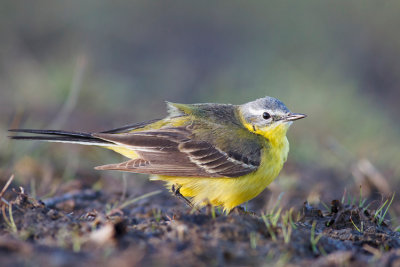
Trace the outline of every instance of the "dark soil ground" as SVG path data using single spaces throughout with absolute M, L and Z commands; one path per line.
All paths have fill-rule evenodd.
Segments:
M 0 266 L 104 266 L 251 266 L 268 265 L 285 266 L 289 265 L 332 266 L 400 266 L 400 233 L 394 231 L 383 217 L 386 207 L 377 215 L 376 211 L 385 201 L 366 202 L 362 203 L 339 196 L 323 209 L 323 205 L 307 204 L 303 195 L 293 193 L 285 203 L 273 197 L 273 205 L 266 209 L 265 204 L 272 194 L 268 189 L 248 206 L 253 212 L 236 209 L 228 215 L 221 214 L 218 208 L 207 207 L 199 211 L 193 210 L 174 197 L 158 183 L 146 183 L 141 187 L 129 192 L 129 197 L 122 198 L 121 194 L 105 188 L 96 192 L 75 181 L 74 187 L 42 201 L 33 198 L 20 187 L 11 185 L 2 199 L 0 226 Z M 331 185 L 321 186 L 328 192 Z

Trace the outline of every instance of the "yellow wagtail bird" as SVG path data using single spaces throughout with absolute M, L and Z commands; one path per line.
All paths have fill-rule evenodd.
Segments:
M 11 136 L 12 139 L 39 140 L 101 146 L 115 151 L 129 158 L 128 161 L 96 167 L 99 170 L 114 170 L 150 174 L 154 180 L 163 180 L 174 193 L 196 206 L 201 206 L 209 203 L 215 206 L 222 206 L 226 212 L 258 195 L 276 178 L 287 158 L 289 147 L 286 132 L 293 121 L 307 116 L 303 114 L 293 113 L 279 100 L 271 97 L 266 97 L 241 105 L 203 103 L 205 104 L 180 104 L 167 102 L 169 115 L 163 119 L 152 120 L 98 133 L 89 133 L 47 130 L 14 129 L 10 131 L 37 135 L 23 136 Z

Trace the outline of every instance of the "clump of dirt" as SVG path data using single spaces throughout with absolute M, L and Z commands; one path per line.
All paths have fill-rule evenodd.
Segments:
M 167 192 L 158 193 L 159 204 L 148 201 L 151 197 L 142 199 L 128 206 L 122 205 L 109 207 L 116 197 L 101 191 L 83 190 L 43 201 L 35 200 L 22 191 L 14 191 L 15 200 L 2 202 L 2 220 L 0 228 L 0 260 L 2 266 L 15 265 L 37 265 L 46 266 L 81 265 L 90 266 L 100 264 L 130 266 L 140 265 L 185 266 L 235 265 L 288 264 L 310 264 L 314 266 L 347 265 L 363 265 L 370 263 L 383 265 L 400 264 L 400 233 L 392 231 L 387 222 L 377 215 L 375 211 L 353 205 L 346 205 L 336 200 L 332 201 L 330 211 L 323 211 L 306 203 L 302 206 L 297 220 L 294 212 L 277 209 L 270 213 L 259 215 L 238 209 L 227 216 L 210 207 L 199 212 L 183 207 L 182 203 L 171 201 Z
M 392 231 L 388 224 L 377 211 L 369 210 L 369 209 L 348 204 L 346 205 L 337 200 L 332 200 L 330 211 L 324 213 L 319 209 L 313 207 L 305 203 L 303 209 L 303 216 L 297 224 L 309 228 L 310 225 L 315 224 L 314 233 L 321 235 L 314 254 L 326 256 L 341 251 L 348 251 L 346 258 L 352 261 L 359 262 L 367 262 L 381 258 L 383 253 L 393 251 L 396 255 L 400 250 L 400 233 Z

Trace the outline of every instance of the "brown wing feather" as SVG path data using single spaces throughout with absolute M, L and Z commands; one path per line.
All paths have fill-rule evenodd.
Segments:
M 197 165 L 204 169 L 209 173 L 220 174 L 218 175 L 229 177 L 236 177 L 247 174 L 257 169 L 259 164 L 254 164 L 246 163 L 238 158 L 238 160 L 231 156 L 232 153 L 222 151 L 215 146 L 207 142 L 201 141 L 189 141 L 184 143 L 181 143 L 179 147 L 180 151 L 186 153 L 189 157 L 189 159 Z
M 197 141 L 195 136 L 190 130 L 185 127 L 178 127 L 174 128 L 164 128 L 156 130 L 117 134 L 107 134 L 103 133 L 95 134 L 92 136 L 118 144 L 129 146 L 140 155 L 140 158 L 117 164 L 106 165 L 97 167 L 97 169 L 106 170 L 117 170 L 153 174 L 175 176 L 208 177 L 236 177 L 244 175 L 256 170 L 259 164 L 246 162 L 242 159 L 247 158 L 243 155 L 240 155 L 239 151 L 233 153 L 222 151 L 209 142 L 203 141 Z

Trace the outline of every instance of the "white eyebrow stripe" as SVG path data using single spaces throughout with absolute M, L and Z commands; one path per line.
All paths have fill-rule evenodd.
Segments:
M 253 107 L 249 107 L 248 110 L 248 112 L 255 115 L 259 115 L 264 114 L 262 113 L 266 110 L 260 109 L 254 109 Z

